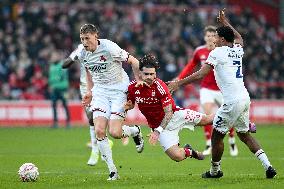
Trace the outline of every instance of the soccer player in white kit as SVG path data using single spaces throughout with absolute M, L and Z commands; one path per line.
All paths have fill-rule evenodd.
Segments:
M 223 172 L 221 170 L 221 160 L 224 149 L 223 140 L 231 125 L 234 127 L 240 140 L 246 144 L 250 150 L 261 162 L 266 172 L 266 178 L 273 178 L 277 173 L 270 163 L 267 156 L 258 143 L 249 133 L 249 119 L 250 99 L 248 91 L 244 85 L 242 72 L 243 42 L 241 35 L 230 25 L 225 16 L 225 9 L 219 11 L 218 21 L 224 25 L 217 28 L 214 41 L 216 48 L 210 52 L 205 64 L 201 68 L 200 70 L 182 80 L 172 82 L 169 86 L 170 90 L 176 89 L 179 86 L 187 84 L 202 78 L 206 75 L 213 69 L 216 81 L 223 95 L 224 101 L 222 105 L 218 110 L 213 121 L 212 146 L 212 157 L 210 170 L 201 175 L 204 178 L 219 178 L 223 176 Z
M 87 90 L 86 73 L 85 68 L 82 62 L 80 62 L 78 58 L 81 54 L 84 47 L 81 43 L 69 56 L 69 57 L 64 60 L 63 61 L 62 68 L 64 69 L 68 68 L 76 62 L 80 64 L 80 91 L 81 97 L 85 96 Z M 85 107 L 85 112 L 88 119 L 90 131 L 91 145 L 91 154 L 88 160 L 87 164 L 91 166 L 93 166 L 97 164 L 99 157 L 99 151 L 98 147 L 94 128 L 93 117 L 93 113 L 90 107 Z M 112 145 L 113 141 L 109 140 L 110 145 Z
M 137 152 L 141 153 L 144 147 L 144 143 L 141 130 L 139 126 L 130 127 L 123 124 L 125 118 L 124 105 L 126 101 L 126 94 L 129 81 L 128 76 L 122 67 L 122 63 L 125 62 L 131 64 L 135 78 L 139 81 L 139 85 L 144 83 L 139 78 L 139 64 L 138 60 L 122 49 L 115 43 L 106 39 L 98 39 L 98 30 L 93 24 L 84 24 L 80 30 L 80 37 L 83 48 L 78 59 L 83 63 L 86 70 L 87 92 L 82 101 L 83 105 L 88 106 L 90 105 L 93 112 L 93 116 L 98 147 L 101 153 L 105 159 L 110 173 L 108 180 L 115 180 L 119 178 L 116 167 L 114 164 L 112 157 L 112 152 L 108 143 L 108 139 L 106 136 L 107 125 L 110 136 L 119 139 L 123 137 L 133 137 L 136 144 Z

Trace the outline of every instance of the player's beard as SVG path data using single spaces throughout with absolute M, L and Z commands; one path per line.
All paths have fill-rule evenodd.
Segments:
M 148 85 L 152 85 L 155 79 L 151 80 L 152 79 L 146 79 L 145 81 Z

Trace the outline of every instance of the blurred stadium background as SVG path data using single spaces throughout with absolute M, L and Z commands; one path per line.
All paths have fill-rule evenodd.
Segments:
M 164 81 L 172 80 L 183 68 L 192 55 L 194 49 L 203 43 L 203 27 L 209 24 L 216 25 L 216 20 L 217 11 L 223 7 L 227 7 L 228 15 L 232 23 L 244 37 L 245 43 L 244 72 L 246 85 L 253 100 L 251 115 L 252 120 L 259 123 L 284 122 L 284 0 L 278 0 L 198 0 L 194 1 L 186 0 L 116 0 L 106 1 L 102 0 L 94 1 L 87 0 L 47 1 L 42 0 L 34 1 L 0 1 L 0 126 L 17 126 L 51 125 L 52 113 L 47 80 L 49 66 L 51 62 L 65 58 L 80 42 L 78 30 L 83 23 L 92 23 L 100 27 L 100 38 L 107 38 L 117 43 L 123 48 L 138 58 L 149 52 L 154 53 L 160 61 L 161 65 L 159 75 Z M 71 124 L 84 124 L 85 116 L 80 104 L 79 89 L 79 80 L 80 74 L 79 65 L 75 65 L 69 71 L 70 86 L 67 94 L 71 113 Z M 175 99 L 178 105 L 199 109 L 199 84 L 197 83 L 186 87 L 175 94 Z M 135 110 L 129 114 L 130 121 L 143 121 L 143 117 Z M 65 116 L 60 106 L 59 111 L 59 118 L 62 124 Z M 131 74 L 131 67 L 126 67 L 127 72 Z
M 132 0 L 99 0 L 95 1 L 85 0 L 48 1 L 42 0 L 0 0 L 0 7 L 0 188 L 147 188 L 186 188 L 251 189 L 284 188 L 283 145 L 284 101 L 284 0 Z M 203 161 L 187 160 L 177 164 L 164 155 L 159 146 L 150 146 L 146 141 L 144 153 L 138 155 L 132 142 L 126 148 L 116 139 L 112 154 L 119 168 L 121 180 L 110 183 L 105 181 L 107 177 L 106 164 L 100 162 L 94 167 L 87 167 L 86 162 L 90 152 L 85 146 L 89 136 L 86 118 L 80 103 L 79 90 L 79 80 L 80 74 L 79 65 L 73 65 L 69 70 L 69 88 L 67 94 L 71 117 L 71 125 L 84 126 L 67 130 L 63 129 L 35 128 L 41 126 L 50 127 L 52 123 L 52 111 L 48 83 L 47 85 L 49 67 L 52 62 L 65 58 L 79 43 L 79 27 L 86 22 L 99 26 L 101 38 L 107 38 L 115 42 L 138 58 L 149 52 L 154 53 L 159 58 L 161 65 L 159 76 L 166 81 L 173 79 L 183 68 L 192 55 L 195 48 L 203 43 L 203 27 L 209 24 L 216 25 L 217 10 L 227 7 L 228 15 L 232 23 L 244 37 L 245 45 L 244 70 L 245 82 L 252 98 L 251 119 L 261 125 L 255 135 L 263 146 L 272 163 L 278 171 L 277 177 L 272 180 L 265 179 L 262 166 L 240 141 L 237 141 L 240 153 L 238 157 L 231 157 L 225 142 L 225 150 L 222 164 L 225 178 L 212 181 L 201 179 L 200 174 L 208 169 L 210 162 L 210 156 Z M 175 100 L 180 105 L 199 110 L 199 83 L 194 83 L 175 93 Z M 39 166 L 40 178 L 37 183 L 21 183 L 17 176 L 17 170 L 24 162 L 31 162 Z M 180 135 L 180 144 L 189 143 L 199 149 L 204 149 L 204 138 L 202 128 L 197 128 L 195 133 L 182 131 Z M 128 121 L 132 122 L 146 123 L 142 116 L 135 110 L 128 113 Z M 65 115 L 62 107 L 58 107 L 60 124 L 64 125 Z M 150 130 L 144 126 L 143 131 L 145 136 Z M 127 72 L 131 74 L 131 67 L 126 67 Z

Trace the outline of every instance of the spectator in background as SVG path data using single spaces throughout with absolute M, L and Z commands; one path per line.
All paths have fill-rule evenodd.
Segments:
M 68 75 L 67 70 L 62 69 L 62 62 L 60 57 L 58 53 L 57 52 L 53 52 L 51 58 L 51 63 L 49 69 L 49 74 L 48 81 L 50 96 L 52 102 L 53 114 L 53 128 L 57 128 L 58 127 L 57 106 L 57 101 L 59 100 L 61 101 L 66 113 L 66 128 L 70 128 L 70 114 L 68 109 L 67 102 L 65 95 L 69 86 Z
M 184 1 L 180 0 L 160 1 L 125 0 L 121 1 L 110 0 L 106 3 L 100 0 L 94 2 L 64 1 L 58 6 L 57 2 L 51 3 L 45 2 L 7 1 L 0 10 L 0 88 L 9 84 L 9 75 L 17 73 L 17 69 L 25 69 L 25 77 L 28 84 L 28 88 L 32 87 L 31 79 L 35 65 L 41 66 L 43 77 L 47 77 L 49 57 L 50 53 L 59 50 L 66 52 L 66 57 L 74 48 L 73 44 L 78 44 L 79 27 L 85 23 L 93 22 L 98 25 L 103 38 L 107 38 L 115 41 L 124 49 L 138 57 L 151 51 L 161 61 L 161 67 L 160 78 L 166 81 L 172 80 L 176 73 L 180 72 L 186 62 L 183 57 L 191 57 L 195 48 L 201 45 L 203 37 L 202 29 L 206 26 L 213 23 L 217 7 L 212 5 L 220 5 L 222 1 Z M 284 74 L 274 74 L 277 79 L 277 83 L 270 79 L 270 74 L 275 70 L 280 73 L 284 72 L 284 45 L 283 41 L 284 31 L 283 27 L 277 26 L 273 27 L 261 16 L 249 9 L 240 9 L 234 6 L 228 16 L 234 25 L 238 25 L 238 30 L 245 35 L 246 44 L 245 49 L 244 62 L 250 62 L 244 66 L 244 74 L 251 77 L 246 77 L 245 82 L 252 98 L 256 99 L 267 98 L 284 98 Z M 79 66 L 69 69 L 70 83 L 69 91 L 74 92 L 70 96 L 74 99 L 79 99 Z M 9 86 L 11 93 L 0 91 L 0 99 L 19 99 L 23 91 L 16 86 Z M 182 95 L 184 99 L 193 94 L 188 90 L 184 90 Z M 124 69 L 131 76 L 131 67 Z M 183 12 L 184 4 L 188 8 L 188 12 Z M 188 101 L 184 100 L 182 105 L 186 106 Z M 199 86 L 194 84 L 195 88 Z

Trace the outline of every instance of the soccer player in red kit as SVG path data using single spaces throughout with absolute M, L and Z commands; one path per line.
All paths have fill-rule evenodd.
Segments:
M 209 74 L 204 77 L 201 82 L 200 97 L 200 102 L 203 110 L 205 114 L 211 114 L 216 111 L 216 106 L 221 107 L 223 100 L 222 94 L 217 85 L 215 79 L 213 69 Z M 178 75 L 177 79 L 182 79 L 186 77 L 193 72 L 194 68 L 198 65 L 202 65 L 207 59 L 209 54 L 215 47 L 213 40 L 217 29 L 213 26 L 207 26 L 204 30 L 204 35 L 205 45 L 197 47 L 193 55 L 193 57 L 188 63 L 181 73 Z M 204 126 L 204 130 L 206 139 L 206 147 L 202 154 L 206 155 L 211 154 L 212 147 L 211 146 L 212 124 Z M 232 127 L 229 132 L 230 156 L 238 156 L 238 151 L 237 147 L 235 143 L 234 130 Z
M 144 83 L 144 85 L 137 84 L 135 80 L 131 82 L 128 88 L 128 100 L 124 107 L 125 111 L 132 109 L 136 102 L 141 112 L 146 118 L 149 126 L 153 131 L 150 135 L 149 140 L 149 144 L 156 144 L 159 139 L 165 153 L 174 161 L 182 161 L 188 157 L 192 157 L 199 160 L 203 160 L 205 156 L 201 153 L 196 151 L 188 144 L 181 148 L 179 146 L 179 138 L 178 134 L 181 129 L 186 128 L 193 130 L 195 125 L 203 125 L 212 124 L 214 114 L 210 115 L 203 114 L 189 109 L 185 109 L 177 107 L 165 83 L 156 77 L 156 71 L 159 67 L 159 63 L 153 55 L 145 55 L 139 62 L 140 77 Z

